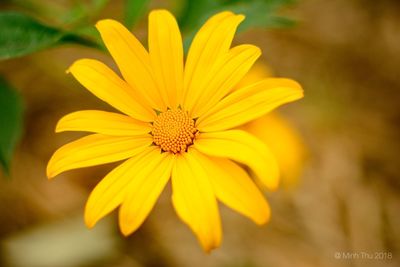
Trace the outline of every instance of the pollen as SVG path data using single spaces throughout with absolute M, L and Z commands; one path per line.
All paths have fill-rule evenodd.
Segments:
M 176 154 L 176 153 L 185 152 L 189 146 L 193 143 L 194 138 L 197 131 L 194 120 L 190 118 L 188 114 L 184 111 L 180 109 L 175 109 L 173 110 L 168 110 L 159 114 L 153 124 L 153 128 L 151 133 L 153 136 L 153 142 L 160 147 L 162 151 L 169 152 Z

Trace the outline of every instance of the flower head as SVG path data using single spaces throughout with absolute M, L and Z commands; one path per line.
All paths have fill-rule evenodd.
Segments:
M 221 12 L 210 18 L 195 36 L 190 48 L 184 66 L 184 59 L 181 35 L 175 18 L 166 10 L 155 10 L 149 14 L 149 51 L 121 24 L 112 20 L 102 20 L 96 25 L 107 48 L 117 64 L 123 79 L 100 61 L 89 59 L 77 60 L 68 71 L 85 87 L 96 96 L 123 113 L 90 110 L 78 111 L 67 115 L 59 121 L 55 131 L 84 131 L 92 134 L 65 145 L 55 152 L 48 164 L 47 175 L 51 178 L 66 170 L 125 160 L 101 180 L 91 193 L 85 208 L 85 222 L 89 227 L 119 206 L 119 225 L 123 234 L 128 235 L 135 231 L 145 220 L 168 181 L 172 181 L 172 202 L 178 216 L 193 230 L 206 252 L 220 245 L 221 239 L 221 226 L 217 200 L 248 217 L 258 224 L 263 224 L 269 219 L 270 213 L 269 207 L 262 194 L 240 164 L 247 165 L 267 188 L 274 189 L 278 186 L 278 169 L 276 161 L 266 145 L 251 134 L 236 128 L 263 115 L 282 104 L 302 98 L 303 93 L 299 84 L 289 79 L 275 78 L 265 79 L 234 91 L 235 86 L 249 70 L 261 53 L 258 47 L 251 45 L 239 45 L 231 48 L 231 43 L 237 27 L 244 17 L 230 12 Z

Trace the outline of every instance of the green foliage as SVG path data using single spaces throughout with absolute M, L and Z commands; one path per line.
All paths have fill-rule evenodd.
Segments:
M 89 42 L 89 46 L 93 46 L 93 44 L 95 44 L 95 48 L 96 48 L 104 52 L 108 51 L 107 50 L 102 41 L 100 33 L 98 31 L 94 25 L 87 25 L 85 26 L 79 27 L 75 29 L 74 28 L 74 33 L 80 36 L 83 36 L 88 39 L 93 40 L 94 43 L 90 43 Z
M 2 33 L 0 36 L 0 58 L 3 59 L 11 58 L 21 56 L 55 45 L 64 37 L 62 32 L 54 28 L 46 26 L 29 17 L 22 14 L 11 12 L 5 12 L 0 14 L 0 28 L 2 29 Z
M 109 1 L 110 0 L 92 0 L 91 3 L 91 4 L 96 11 L 98 11 L 102 9 L 106 6 Z
M 74 24 L 81 21 L 86 19 L 87 15 L 88 9 L 84 3 L 80 2 L 76 2 L 73 6 L 61 14 L 56 18 L 55 19 L 60 22 L 61 22 L 62 25 L 67 25 Z
M 137 23 L 137 22 L 145 12 L 150 0 L 125 0 L 125 24 L 129 30 L 130 29 Z
M 88 46 L 97 46 L 96 44 L 77 35 L 52 27 L 45 25 L 26 15 L 15 12 L 2 12 L 0 15 L 0 27 L 1 31 L 0 38 L 0 59 L 6 59 L 18 57 L 26 55 L 43 49 L 48 48 L 65 43 L 76 43 Z
M 267 28 L 286 27 L 294 25 L 294 21 L 288 18 L 281 16 L 277 15 L 280 9 L 285 6 L 294 2 L 293 0 L 251 0 L 247 1 L 238 1 L 228 5 L 228 10 L 238 13 L 246 15 L 246 20 L 240 25 L 239 32 L 253 27 L 263 28 Z
M 1 109 L 0 116 L 0 164 L 5 172 L 8 173 L 9 171 L 9 165 L 15 146 L 19 139 L 21 133 L 22 123 L 22 103 L 21 99 L 19 95 L 4 79 L 0 77 L 0 105 Z
M 211 16 L 220 11 L 228 10 L 238 14 L 245 14 L 246 20 L 239 26 L 239 31 L 243 31 L 252 28 L 267 28 L 288 27 L 294 25 L 294 21 L 286 17 L 281 16 L 277 14 L 280 10 L 280 9 L 289 4 L 293 4 L 296 0 L 186 0 L 185 5 L 178 19 L 180 25 L 185 34 L 184 44 L 186 51 L 197 29 Z
M 210 10 L 216 10 L 222 6 L 221 0 L 184 0 L 184 6 L 180 16 L 179 16 L 178 20 L 182 31 L 189 31 L 194 28 L 198 26 L 201 22 L 202 17 L 209 13 Z
M 70 25 L 75 26 L 73 25 L 83 26 L 81 25 L 87 26 L 88 24 L 92 24 L 92 21 L 98 14 L 107 4 L 110 0 L 91 0 L 90 2 L 76 1 L 72 7 L 72 8 L 63 11 L 63 13 L 59 19 L 63 25 Z

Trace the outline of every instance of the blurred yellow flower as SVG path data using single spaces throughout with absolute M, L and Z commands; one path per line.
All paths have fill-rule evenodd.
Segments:
M 149 14 L 149 53 L 124 26 L 114 20 L 102 20 L 96 25 L 106 46 L 119 67 L 124 80 L 99 61 L 90 59 L 80 59 L 68 69 L 80 83 L 96 96 L 125 114 L 92 110 L 78 111 L 67 115 L 59 121 L 55 131 L 82 131 L 95 133 L 65 145 L 56 151 L 48 163 L 47 176 L 51 178 L 66 170 L 97 165 L 127 159 L 107 175 L 93 190 L 86 205 L 85 220 L 88 227 L 93 227 L 97 221 L 119 206 L 119 225 L 123 234 L 128 235 L 135 231 L 145 220 L 170 178 L 172 182 L 172 201 L 177 214 L 195 233 L 204 249 L 208 251 L 220 245 L 222 233 L 217 199 L 238 212 L 248 217 L 258 224 L 266 223 L 270 215 L 269 207 L 263 196 L 246 172 L 237 163 L 247 165 L 267 188 L 274 189 L 278 186 L 278 167 L 274 157 L 266 145 L 248 132 L 234 128 L 262 116 L 282 104 L 296 100 L 304 96 L 300 84 L 288 79 L 268 78 L 233 91 L 234 87 L 246 74 L 261 53 L 258 47 L 245 44 L 230 48 L 235 31 L 244 17 L 230 12 L 221 12 L 210 18 L 199 31 L 193 40 L 184 65 L 184 59 L 181 36 L 176 20 L 167 10 L 155 10 Z
M 249 132 L 258 138 L 266 144 L 274 155 L 278 163 L 281 174 L 281 185 L 286 188 L 291 188 L 298 184 L 298 179 L 303 169 L 306 153 L 304 145 L 300 135 L 297 130 L 293 128 L 289 121 L 288 121 L 278 113 L 272 113 L 247 123 L 240 128 Z
M 298 184 L 298 179 L 302 172 L 306 155 L 306 149 L 300 134 L 291 124 L 291 123 L 282 116 L 276 112 L 272 112 L 252 121 L 247 123 L 240 127 L 242 129 L 249 132 L 257 137 L 267 145 L 275 156 L 279 166 L 281 175 L 281 185 L 286 188 L 290 188 Z M 266 64 L 260 63 L 256 63 L 246 75 L 238 84 L 235 88 L 241 88 L 247 86 L 272 75 L 272 71 Z

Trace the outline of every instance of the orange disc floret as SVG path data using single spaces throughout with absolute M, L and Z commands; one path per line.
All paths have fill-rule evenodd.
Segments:
M 159 114 L 153 124 L 152 134 L 153 136 L 153 142 L 160 147 L 163 151 L 168 152 L 176 153 L 185 152 L 188 146 L 192 144 L 195 137 L 195 134 L 197 131 L 194 120 L 190 118 L 188 114 L 184 111 L 180 109 L 173 109 L 165 111 Z

